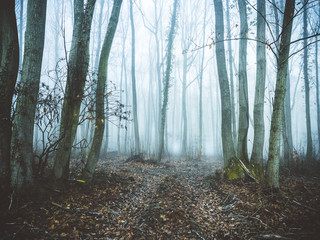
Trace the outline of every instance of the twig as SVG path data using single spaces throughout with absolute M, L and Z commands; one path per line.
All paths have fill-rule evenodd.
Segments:
M 260 207 L 249 217 L 252 217 L 257 214 L 257 213 L 262 207 L 262 205 L 260 205 Z
M 191 231 L 196 234 L 201 240 L 206 240 L 201 234 L 194 230 Z
M 318 212 L 318 210 L 308 206 L 304 205 L 300 203 L 295 200 L 292 201 L 292 202 L 299 206 L 306 208 L 310 210 Z
M 51 202 L 52 205 L 60 208 L 64 210 L 68 211 L 71 209 L 66 208 L 59 204 L 54 202 Z
M 8 207 L 9 212 L 12 206 L 13 200 L 13 198 L 14 192 L 12 192 L 12 194 L 10 196 L 10 203 Z
M 263 225 L 267 228 L 271 228 L 270 229 L 272 228 L 270 227 L 266 224 L 260 219 L 256 217 L 250 217 L 252 216 L 248 217 L 256 220 L 257 220 Z
M 250 178 L 251 178 L 257 183 L 259 183 L 259 181 L 253 176 L 249 170 L 242 161 L 238 158 L 237 159 L 240 163 L 241 166 Z
M 305 185 L 304 188 L 309 194 L 313 195 L 313 194 Z
M 285 237 L 275 234 L 265 234 L 263 235 L 258 235 L 257 238 L 268 239 L 288 239 L 288 240 L 293 238 L 289 238 Z

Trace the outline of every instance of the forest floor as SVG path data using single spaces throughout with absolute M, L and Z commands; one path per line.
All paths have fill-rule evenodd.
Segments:
M 120 157 L 114 155 L 105 160 L 100 161 L 95 183 L 91 188 L 85 187 L 83 183 L 76 180 L 79 172 L 73 171 L 74 177 L 64 189 L 52 189 L 44 181 L 39 187 L 39 192 L 29 199 L 13 199 L 13 201 L 1 201 L 2 205 L 7 202 L 5 211 L 0 212 L 0 239 L 138 239 L 197 239 L 201 240 L 210 239 L 319 239 L 320 229 L 320 176 L 310 176 L 281 177 L 281 192 L 273 193 L 269 190 L 249 180 L 230 182 L 214 175 L 215 169 L 221 169 L 221 164 L 210 159 L 198 161 L 170 159 L 158 164 L 140 159 Z M 78 169 L 79 161 L 74 161 L 73 165 Z

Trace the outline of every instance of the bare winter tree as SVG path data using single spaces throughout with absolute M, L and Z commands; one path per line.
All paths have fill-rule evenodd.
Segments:
M 271 123 L 269 143 L 269 148 L 267 168 L 267 181 L 269 186 L 273 188 L 279 188 L 279 170 L 280 148 L 280 141 L 282 125 L 282 118 L 284 103 L 284 99 L 286 91 L 286 79 L 288 67 L 288 60 L 290 48 L 291 35 L 292 29 L 295 6 L 295 0 L 287 0 L 285 6 L 283 25 L 283 31 L 282 33 L 279 54 L 277 61 L 277 76 L 275 96 L 273 106 L 272 118 Z
M 106 34 L 102 48 L 100 56 L 99 66 L 97 87 L 96 94 L 96 119 L 94 136 L 92 145 L 89 154 L 87 162 L 83 170 L 83 178 L 88 181 L 91 182 L 93 178 L 94 171 L 99 158 L 103 138 L 105 123 L 105 104 L 106 94 L 105 94 L 107 75 L 108 61 L 113 39 L 114 37 L 118 22 L 122 1 L 123 0 L 115 0 L 114 3 Z
M 307 150 L 306 157 L 309 161 L 312 157 L 313 152 L 312 147 L 311 124 L 310 113 L 310 92 L 308 68 L 309 64 L 308 63 L 308 46 L 307 48 L 308 42 L 308 38 L 307 40 L 308 34 L 308 25 L 307 21 L 308 7 L 306 7 L 303 12 L 303 39 L 304 37 L 303 44 L 304 49 L 303 52 L 303 68 L 304 82 L 305 96 L 306 116 L 307 141 Z M 307 4 L 309 0 L 304 0 L 303 3 L 305 5 Z
M 246 163 L 249 162 L 248 158 L 247 139 L 249 124 L 249 106 L 248 97 L 247 74 L 247 42 L 248 34 L 247 11 L 247 5 L 245 0 L 238 0 L 239 11 L 240 15 L 240 32 L 239 55 L 239 117 L 238 140 L 237 148 L 238 152 L 238 157 Z
M 256 75 L 255 100 L 254 98 L 254 136 L 252 153 L 251 158 L 251 163 L 254 167 L 257 175 L 263 176 L 263 160 L 264 138 L 265 134 L 264 119 L 264 105 L 265 91 L 266 69 L 266 48 L 264 44 L 266 36 L 266 25 L 265 21 L 266 13 L 266 5 L 265 0 L 257 0 L 257 38 L 259 41 L 257 42 L 256 53 L 257 62 Z
M 131 59 L 131 66 L 132 86 L 132 90 L 133 110 L 134 132 L 135 140 L 135 154 L 139 154 L 140 152 L 140 148 L 139 129 L 138 119 L 137 106 L 137 99 L 136 86 L 135 67 L 135 30 L 133 14 L 133 4 L 132 0 L 130 0 L 130 18 L 132 39 Z
M 225 170 L 232 169 L 233 165 L 236 164 L 235 161 L 231 161 L 236 157 L 236 153 L 234 147 L 232 131 L 232 119 L 231 121 L 232 113 L 231 106 L 230 91 L 228 77 L 227 72 L 225 52 L 224 41 L 224 26 L 223 9 L 222 0 L 214 0 L 215 18 L 215 34 L 216 54 L 218 74 L 220 87 L 221 107 L 221 117 L 222 115 L 221 124 L 222 129 L 221 131 L 224 165 Z M 230 178 L 240 178 L 240 172 L 236 171 L 231 171 L 235 174 L 225 174 Z
M 68 63 L 68 70 L 66 87 L 60 125 L 60 137 L 64 137 L 59 144 L 54 163 L 54 176 L 57 181 L 69 175 L 69 163 L 71 151 L 77 128 L 79 119 L 79 113 L 84 91 L 84 87 L 86 80 L 88 70 L 89 58 L 89 48 L 91 24 L 96 0 L 88 0 L 85 6 L 84 4 L 84 0 L 74 0 L 74 24 L 72 40 Z

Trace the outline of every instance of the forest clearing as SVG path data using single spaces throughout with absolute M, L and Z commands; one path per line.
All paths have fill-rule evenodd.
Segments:
M 139 239 L 298 239 L 318 239 L 320 232 L 320 177 L 313 172 L 308 176 L 282 176 L 281 181 L 282 189 L 280 193 L 271 191 L 249 179 L 245 179 L 239 182 L 233 182 L 222 180 L 221 175 L 213 175 L 214 168 L 218 173 L 222 166 L 221 162 L 210 159 L 196 160 L 166 159 L 160 164 L 138 157 L 129 159 L 115 154 L 110 154 L 107 159 L 101 161 L 98 167 L 96 179 L 92 188 L 87 188 L 82 181 L 76 182 L 80 172 L 72 172 L 73 179 L 62 190 L 53 189 L 45 182 L 39 185 L 40 190 L 37 194 L 29 199 L 20 199 L 12 204 L 10 209 L 2 209 L 8 207 L 8 203 L 4 206 L 2 201 L 0 220 L 0 239 Z M 77 170 L 82 163 L 78 160 L 72 160 L 73 170 Z

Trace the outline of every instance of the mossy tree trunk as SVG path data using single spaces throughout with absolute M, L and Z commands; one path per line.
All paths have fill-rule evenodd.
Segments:
M 27 22 L 25 36 L 24 56 L 23 61 L 20 85 L 16 106 L 16 112 L 13 125 L 13 129 L 11 145 L 11 186 L 19 192 L 23 186 L 24 190 L 33 184 L 32 162 L 34 161 L 33 144 L 34 122 L 39 89 L 43 53 L 44 45 L 45 31 L 47 0 L 42 0 L 40 1 L 28 1 L 27 12 Z
M 98 74 L 98 78 L 96 94 L 96 118 L 94 136 L 92 145 L 89 154 L 87 162 L 83 170 L 82 174 L 84 179 L 90 182 L 92 181 L 96 165 L 98 161 L 100 153 L 104 132 L 105 111 L 105 104 L 106 94 L 105 94 L 107 75 L 108 61 L 111 48 L 113 40 L 117 26 L 120 12 L 121 8 L 122 0 L 115 0 L 113 6 L 113 7 L 106 34 L 102 48 L 100 57 Z
M 10 143 L 12 131 L 11 113 L 11 109 L 13 94 L 18 72 L 19 62 L 19 49 L 18 36 L 15 12 L 15 1 L 1 1 L 0 4 L 0 110 L 1 108 L 0 115 L 0 178 L 1 184 L 0 191 L 3 192 L 4 188 L 8 188 L 10 185 Z
M 292 28 L 293 19 L 295 7 L 295 0 L 287 0 L 285 6 L 283 25 L 283 32 L 282 32 L 279 56 L 277 60 L 277 75 L 275 95 L 274 99 L 272 116 L 271 123 L 269 143 L 269 151 L 267 167 L 267 182 L 270 188 L 279 188 L 279 170 L 280 148 L 280 141 L 282 126 L 282 118 L 284 103 L 284 99 L 286 91 L 286 84 L 288 64 L 288 60 L 290 48 L 290 44 Z
M 171 20 L 171 24 L 169 33 L 168 38 L 167 52 L 166 65 L 163 90 L 163 101 L 161 111 L 161 122 L 160 126 L 159 143 L 158 149 L 156 155 L 156 159 L 159 163 L 161 160 L 164 147 L 164 135 L 165 131 L 166 117 L 168 102 L 169 87 L 170 83 L 170 78 L 172 66 L 172 54 L 174 39 L 176 28 L 177 19 L 178 7 L 178 0 L 174 0 L 173 10 Z

